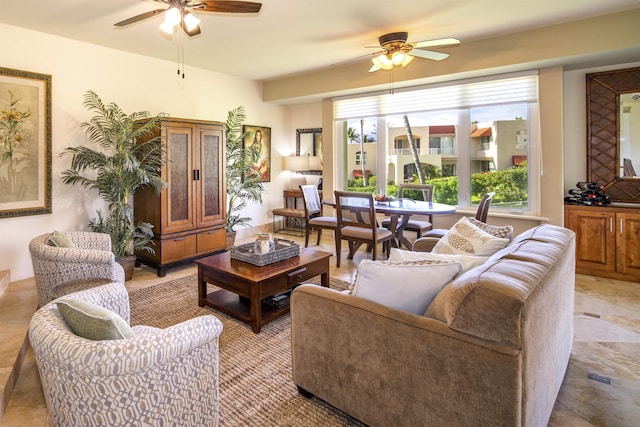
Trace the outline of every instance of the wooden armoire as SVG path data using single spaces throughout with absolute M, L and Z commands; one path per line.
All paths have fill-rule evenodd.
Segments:
M 162 121 L 161 132 L 161 141 L 166 151 L 166 161 L 162 169 L 162 178 L 169 184 L 159 196 L 149 187 L 134 196 L 134 213 L 136 221 L 145 221 L 154 225 L 154 254 L 143 252 L 136 253 L 140 261 L 157 269 L 158 276 L 165 276 L 167 268 L 224 250 L 226 242 L 225 219 L 226 210 L 224 181 L 225 171 L 225 152 L 224 123 L 189 119 L 167 118 Z

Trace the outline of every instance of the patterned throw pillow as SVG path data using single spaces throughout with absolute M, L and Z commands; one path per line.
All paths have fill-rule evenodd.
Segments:
M 457 254 L 438 254 L 431 252 L 417 252 L 405 250 L 397 248 L 391 248 L 389 259 L 389 261 L 410 261 L 429 260 L 452 261 L 458 261 L 462 263 L 462 269 L 459 274 L 471 269 L 486 262 L 489 257 Z
M 71 240 L 63 233 L 58 231 L 54 231 L 49 237 L 47 243 L 51 246 L 66 248 L 71 248 L 75 246 Z
M 55 301 L 63 318 L 75 334 L 86 339 L 98 341 L 101 340 L 111 340 L 133 338 L 135 335 L 129 324 L 119 315 L 112 311 L 89 302 L 85 301 L 68 298 L 61 298 Z
M 459 254 L 481 256 L 489 256 L 508 245 L 511 239 L 506 238 L 496 237 L 471 223 L 467 217 L 463 217 L 441 238 L 432 250 L 433 253 L 448 254 Z
M 472 217 L 469 217 L 469 222 L 474 225 L 486 232 L 496 237 L 503 238 L 507 238 L 511 240 L 513 233 L 513 227 L 508 225 L 506 226 L 500 226 L 490 225 L 476 219 Z
M 365 260 L 360 263 L 356 275 L 352 295 L 378 303 L 385 306 L 419 315 L 423 315 L 426 309 L 436 295 L 462 268 L 462 263 L 455 261 L 427 260 L 398 262 Z

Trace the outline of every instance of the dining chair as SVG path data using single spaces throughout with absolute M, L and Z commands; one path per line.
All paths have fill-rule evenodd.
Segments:
M 413 250 L 416 251 L 428 252 L 434 247 L 438 240 L 444 236 L 447 233 L 448 229 L 431 229 L 420 238 L 415 241 L 413 245 Z M 488 212 L 492 198 L 495 196 L 495 191 L 484 194 L 478 206 L 475 217 L 476 220 L 486 223 Z
M 333 230 L 335 238 L 335 231 L 337 227 L 337 217 L 323 216 L 323 206 L 321 202 L 318 190 L 316 186 L 312 184 L 299 186 L 302 193 L 304 204 L 306 229 L 305 230 L 305 247 L 308 247 L 309 237 L 313 229 L 317 229 L 318 233 L 316 246 L 320 244 L 321 234 L 323 229 L 328 229 Z
M 387 229 L 378 227 L 376 220 L 373 195 L 369 193 L 335 191 L 335 197 L 337 216 L 337 226 L 335 234 L 337 267 L 340 267 L 341 255 L 341 246 L 342 240 L 348 241 L 349 247 L 348 259 L 352 259 L 355 253 L 364 242 L 371 247 L 373 260 L 377 259 L 377 245 L 381 242 L 389 258 L 391 243 L 395 234 Z
M 431 202 L 433 195 L 433 185 L 429 184 L 398 184 L 398 199 L 405 199 Z M 432 216 L 428 214 L 428 220 L 423 220 L 415 218 L 410 218 L 403 230 L 412 231 L 416 233 L 416 238 L 420 238 L 426 232 L 432 229 Z M 381 221 L 381 226 L 385 228 L 390 228 L 391 220 L 388 218 Z

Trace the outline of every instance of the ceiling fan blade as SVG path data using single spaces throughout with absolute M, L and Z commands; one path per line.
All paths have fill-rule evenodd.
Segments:
M 453 38 L 444 38 L 440 39 L 430 40 L 413 43 L 409 43 L 417 48 L 431 47 L 442 46 L 447 46 L 460 44 L 460 40 Z
M 156 9 L 130 18 L 119 22 L 113 25 L 117 26 L 115 27 L 120 27 L 129 25 L 149 18 L 157 15 L 161 13 L 165 12 L 166 9 Z
M 433 60 L 438 61 L 443 60 L 449 57 L 450 55 L 446 53 L 437 52 L 428 50 L 412 49 L 409 54 L 413 56 Z
M 221 1 L 203 1 L 192 4 L 196 10 L 197 9 L 208 12 L 235 13 L 256 13 L 260 11 L 262 5 L 261 3 L 241 1 L 219 0 Z
M 191 30 L 188 29 L 183 19 L 181 22 L 181 26 L 185 33 L 190 37 L 192 37 L 201 34 L 201 29 L 199 24 L 197 25 Z
M 331 64 L 331 67 L 335 67 L 345 65 L 354 62 L 362 60 L 364 58 L 370 58 L 379 54 L 383 52 L 382 51 L 377 53 L 371 54 L 366 54 L 353 58 L 343 61 L 337 63 Z

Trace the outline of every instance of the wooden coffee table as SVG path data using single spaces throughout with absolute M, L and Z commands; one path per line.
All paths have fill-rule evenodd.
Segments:
M 331 253 L 301 247 L 300 255 L 262 267 L 230 258 L 229 252 L 209 256 L 195 261 L 198 266 L 198 304 L 201 308 L 206 305 L 238 319 L 250 325 L 255 333 L 259 333 L 263 325 L 289 312 L 289 304 L 278 309 L 263 303 L 263 299 L 285 292 L 320 274 L 322 286 L 329 287 L 329 260 Z M 207 283 L 222 288 L 207 294 Z

